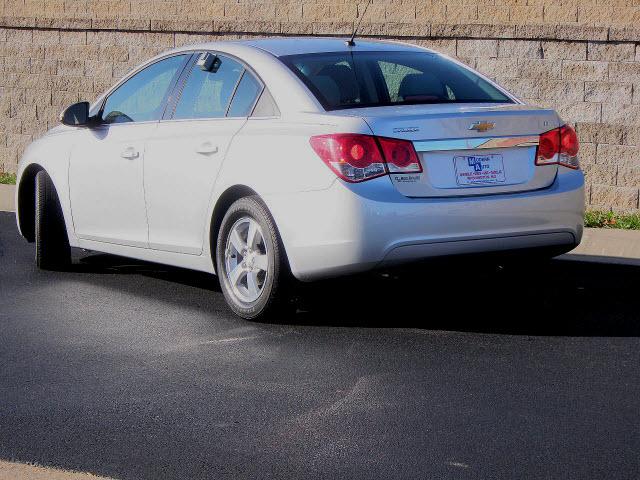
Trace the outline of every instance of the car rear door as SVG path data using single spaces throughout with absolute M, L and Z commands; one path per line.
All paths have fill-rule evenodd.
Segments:
M 148 247 L 148 230 L 143 185 L 143 165 L 146 141 L 151 137 L 164 111 L 168 95 L 182 70 L 188 55 L 177 55 L 162 59 L 146 67 L 129 78 L 108 95 L 99 114 L 101 121 L 96 127 L 84 128 L 80 132 L 70 155 L 69 186 L 74 229 L 78 237 L 83 239 L 141 247 Z
M 179 85 L 180 92 L 172 103 L 147 146 L 145 158 L 144 185 L 149 226 L 149 248 L 196 255 L 202 253 L 205 227 L 208 223 L 207 214 L 214 184 L 232 138 L 244 125 L 256 99 L 263 87 L 259 80 L 237 59 L 208 52 L 201 52 L 195 56 L 191 65 Z

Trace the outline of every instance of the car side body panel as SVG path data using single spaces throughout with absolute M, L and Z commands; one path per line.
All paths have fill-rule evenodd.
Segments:
M 213 189 L 226 158 L 234 153 L 229 149 L 233 138 L 246 122 L 246 118 L 221 118 L 208 120 L 177 120 L 160 122 L 155 133 L 146 146 L 144 169 L 145 173 L 144 188 L 147 205 L 149 247 L 155 250 L 162 250 L 201 256 L 206 241 L 203 232 L 209 224 Z
M 144 248 L 148 247 L 148 236 L 147 217 L 143 185 L 145 150 L 145 144 L 158 125 L 154 122 L 142 122 L 130 125 L 124 124 L 103 125 L 93 128 L 78 128 L 73 134 L 73 144 L 70 149 L 68 182 L 71 212 L 74 219 L 74 230 L 78 238 L 140 247 Z

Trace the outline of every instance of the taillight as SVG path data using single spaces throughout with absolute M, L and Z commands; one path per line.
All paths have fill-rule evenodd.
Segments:
M 560 135 L 561 139 L 561 147 L 560 152 L 561 156 L 565 155 L 570 158 L 577 157 L 579 149 L 579 143 L 578 139 L 577 134 L 573 128 L 568 125 L 561 127 L 561 131 Z M 560 164 L 563 164 L 563 159 L 561 158 Z
M 381 147 L 390 173 L 411 173 L 422 172 L 422 168 L 416 152 L 411 141 L 389 138 L 377 137 Z
M 559 164 L 574 169 L 579 169 L 579 164 L 577 155 L 579 150 L 579 142 L 575 131 L 570 125 L 565 125 L 559 128 L 543 133 L 540 138 L 536 156 L 536 165 L 552 165 Z
M 412 143 L 410 141 L 377 137 L 361 134 L 329 134 L 310 137 L 310 144 L 319 157 L 341 178 L 349 182 L 360 182 L 381 176 L 390 172 L 395 173 L 411 173 L 422 172 L 422 168 Z
M 537 154 L 536 163 L 537 165 L 558 164 L 557 157 L 560 151 L 560 129 L 555 129 L 544 133 L 540 136 Z

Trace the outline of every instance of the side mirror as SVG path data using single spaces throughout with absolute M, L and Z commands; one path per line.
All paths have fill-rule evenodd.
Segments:
M 73 126 L 86 126 L 90 124 L 89 109 L 89 102 L 86 101 L 73 104 L 65 109 L 60 116 L 60 120 L 64 125 Z

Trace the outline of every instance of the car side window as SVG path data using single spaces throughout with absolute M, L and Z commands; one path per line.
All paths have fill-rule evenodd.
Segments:
M 176 78 L 180 74 L 187 55 L 177 55 L 159 61 L 149 66 L 130 78 L 109 95 L 102 109 L 102 121 L 107 124 L 118 123 L 153 121 L 161 118 L 168 94 Z
M 279 116 L 280 112 L 273 98 L 267 88 L 264 88 L 254 108 L 252 114 L 251 112 L 252 117 L 268 117 Z
M 238 117 L 249 116 L 259 94 L 262 89 L 262 85 L 260 83 L 249 71 L 245 70 L 236 90 L 229 109 L 227 116 L 232 117 Z
M 239 62 L 224 56 L 218 56 L 221 62 L 217 70 L 213 71 L 204 70 L 195 64 L 183 88 L 182 94 L 176 106 L 173 117 L 175 119 L 221 118 L 225 116 L 230 99 L 245 68 Z

